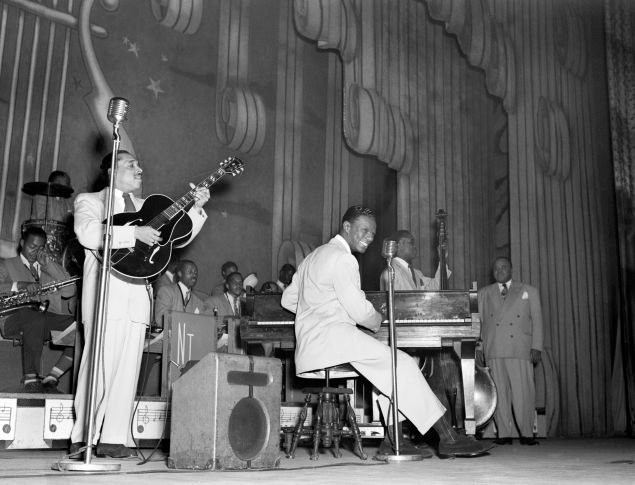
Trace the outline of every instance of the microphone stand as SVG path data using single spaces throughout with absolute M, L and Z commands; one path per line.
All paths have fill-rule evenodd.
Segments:
M 376 459 L 387 462 L 418 461 L 423 460 L 423 455 L 409 453 L 404 455 L 400 454 L 399 443 L 399 423 L 398 419 L 399 415 L 397 382 L 397 355 L 396 334 L 394 314 L 394 286 L 395 272 L 392 263 L 392 255 L 388 255 L 387 259 L 388 279 L 388 314 L 391 352 L 392 390 L 392 405 L 393 435 L 394 445 L 393 443 L 394 454 L 381 454 Z M 388 429 L 388 421 L 386 424 Z
M 98 297 L 95 312 L 95 321 L 91 341 L 93 353 L 91 364 L 89 383 L 89 399 L 87 403 L 86 419 L 88 424 L 88 432 L 86 438 L 86 449 L 83 462 L 67 460 L 62 460 L 56 464 L 60 471 L 81 471 L 85 472 L 108 471 L 119 471 L 121 467 L 120 463 L 105 462 L 91 463 L 92 453 L 92 444 L 95 433 L 95 405 L 97 393 L 97 380 L 101 359 L 106 310 L 109 285 L 111 262 L 111 252 L 113 232 L 112 218 L 114 210 L 114 185 L 117 166 L 117 158 L 120 144 L 119 125 L 121 120 L 116 120 L 113 126 L 113 145 L 109 183 L 109 194 L 107 201 L 105 215 L 106 225 L 104 234 L 103 255 L 100 275 Z

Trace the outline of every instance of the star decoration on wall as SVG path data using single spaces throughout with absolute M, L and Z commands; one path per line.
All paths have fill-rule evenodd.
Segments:
M 124 46 L 128 46 L 130 43 L 130 41 L 127 36 L 124 36 L 122 40 Z
M 150 84 L 145 88 L 153 92 L 156 101 L 158 98 L 159 93 L 164 93 L 164 91 L 160 86 L 161 81 L 160 80 L 156 80 L 156 81 L 151 78 L 149 78 L 150 82 Z
M 161 58 L 162 62 L 166 62 L 168 61 L 168 57 L 164 54 L 161 54 Z
M 128 51 L 131 52 L 133 52 L 137 58 L 139 57 L 139 53 L 140 49 L 136 43 L 130 42 L 128 47 Z

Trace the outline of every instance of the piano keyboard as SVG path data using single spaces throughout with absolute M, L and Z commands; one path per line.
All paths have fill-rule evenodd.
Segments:
M 410 324 L 414 325 L 419 324 L 430 324 L 443 325 L 447 324 L 466 325 L 470 325 L 472 320 L 470 319 L 396 319 L 395 324 Z M 294 321 L 280 320 L 282 321 L 257 321 L 251 322 L 256 325 L 261 326 L 279 326 L 294 325 Z M 388 324 L 388 320 L 383 320 L 381 324 Z

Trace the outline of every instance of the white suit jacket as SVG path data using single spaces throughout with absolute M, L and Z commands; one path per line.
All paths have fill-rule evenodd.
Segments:
M 440 290 L 440 265 L 438 266 L 434 278 L 427 277 L 418 269 L 414 268 L 416 283 L 413 279 L 407 262 L 399 257 L 394 257 L 392 262 L 395 273 L 394 288 L 396 291 L 405 290 Z M 388 268 L 381 273 L 380 284 L 380 288 L 383 292 L 388 289 Z M 451 273 L 447 268 L 447 276 L 450 277 Z
M 108 195 L 108 187 L 99 192 L 79 194 L 75 201 L 74 229 L 78 239 L 85 249 L 85 255 L 82 300 L 82 322 L 91 326 L 96 302 L 100 263 L 93 252 L 103 247 L 103 237 L 105 226 L 102 222 L 105 217 L 105 202 Z M 108 318 L 126 318 L 133 322 L 149 324 L 150 308 L 147 290 L 143 279 L 130 279 L 112 273 L 110 279 L 109 302 L 114 302 L 108 306 Z M 113 226 L 112 249 L 131 247 L 135 245 L 134 226 Z M 186 244 L 199 232 L 207 216 L 204 212 L 200 213 L 193 207 L 188 213 L 193 223 L 192 235 Z M 114 214 L 124 212 L 124 203 L 121 191 L 115 190 Z M 131 198 L 137 210 L 141 208 L 143 201 L 132 194 Z
M 361 342 L 366 338 L 371 338 L 357 329 L 356 324 L 367 327 L 378 325 L 382 317 L 368 300 L 361 288 L 358 263 L 345 240 L 338 235 L 309 254 L 299 266 L 291 282 L 282 295 L 281 305 L 296 314 L 295 325 L 296 344 L 295 357 L 297 374 L 375 356 L 370 354 Z

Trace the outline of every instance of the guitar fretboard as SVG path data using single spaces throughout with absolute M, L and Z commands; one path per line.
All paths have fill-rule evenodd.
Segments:
M 176 216 L 194 201 L 196 190 L 199 188 L 209 188 L 227 173 L 221 168 L 215 172 L 201 182 L 194 188 L 189 191 L 163 211 L 152 219 L 148 224 L 150 226 L 157 230 L 161 228 Z

